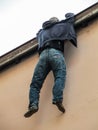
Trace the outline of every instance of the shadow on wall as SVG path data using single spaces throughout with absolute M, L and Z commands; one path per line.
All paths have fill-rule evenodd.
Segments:
M 68 42 L 64 45 L 64 54 L 66 65 L 70 66 L 69 65 L 69 61 L 71 60 L 75 53 L 77 48 L 73 45 L 72 44 L 70 41 L 66 41 Z

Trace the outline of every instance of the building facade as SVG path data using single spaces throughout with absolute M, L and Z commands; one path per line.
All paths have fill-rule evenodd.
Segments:
M 98 4 L 96 4 L 80 13 L 76 17 L 76 22 L 77 34 L 78 46 L 76 49 L 72 44 L 68 43 L 65 47 L 64 55 L 66 60 L 67 70 L 67 78 L 65 86 L 64 97 L 64 105 L 66 109 L 66 114 L 61 114 L 55 106 L 56 105 L 52 105 L 52 88 L 54 79 L 52 73 L 49 74 L 44 83 L 42 90 L 40 94 L 40 98 L 39 111 L 31 117 L 32 118 L 27 119 L 23 116 L 27 109 L 28 104 L 28 100 L 29 86 L 31 81 L 35 66 L 38 60 L 39 56 L 37 52 L 37 46 L 36 37 L 28 42 L 5 55 L 1 57 L 1 63 L 0 61 L 1 66 L 0 79 L 0 130 L 98 130 Z

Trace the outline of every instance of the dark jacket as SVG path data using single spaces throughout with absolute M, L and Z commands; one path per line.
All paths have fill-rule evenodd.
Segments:
M 65 15 L 66 19 L 58 22 L 47 21 L 42 24 L 42 30 L 41 28 L 37 34 L 38 46 L 38 50 L 39 50 L 44 47 L 45 43 L 46 43 L 53 40 L 60 40 L 62 41 L 67 40 L 71 41 L 72 44 L 76 47 L 77 47 L 77 43 L 76 34 L 74 27 L 74 14 L 72 13 L 68 13 Z

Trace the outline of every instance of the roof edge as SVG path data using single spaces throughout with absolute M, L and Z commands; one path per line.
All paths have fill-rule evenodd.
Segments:
M 93 20 L 93 19 L 98 17 L 98 2 L 93 5 L 82 11 L 75 16 L 75 26 L 78 27 L 82 24 L 85 23 L 89 22 L 89 21 Z
M 9 52 L 5 54 L 0 57 L 0 71 L 1 71 L 9 67 L 10 65 L 19 63 L 21 60 L 33 54 L 35 54 L 33 53 L 37 51 L 37 47 L 38 45 L 36 39 L 37 38 L 34 38 L 30 40 L 22 45 L 18 47 L 13 50 L 12 50 Z

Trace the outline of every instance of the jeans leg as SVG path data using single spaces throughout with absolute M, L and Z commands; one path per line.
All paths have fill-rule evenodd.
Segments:
M 47 55 L 45 51 L 40 55 L 40 58 L 38 64 L 36 66 L 32 80 L 30 87 L 29 96 L 29 107 L 33 105 L 31 104 L 35 104 L 38 105 L 39 101 L 40 91 L 42 87 L 42 85 L 46 77 L 50 70 L 47 60 Z
M 63 100 L 63 92 L 65 85 L 66 73 L 66 69 L 65 60 L 63 55 L 62 52 L 61 52 L 57 50 L 54 51 L 53 49 L 53 53 L 51 52 L 52 55 L 51 64 L 54 76 L 55 80 L 54 78 L 53 94 L 53 103 L 58 102 L 62 102 Z

